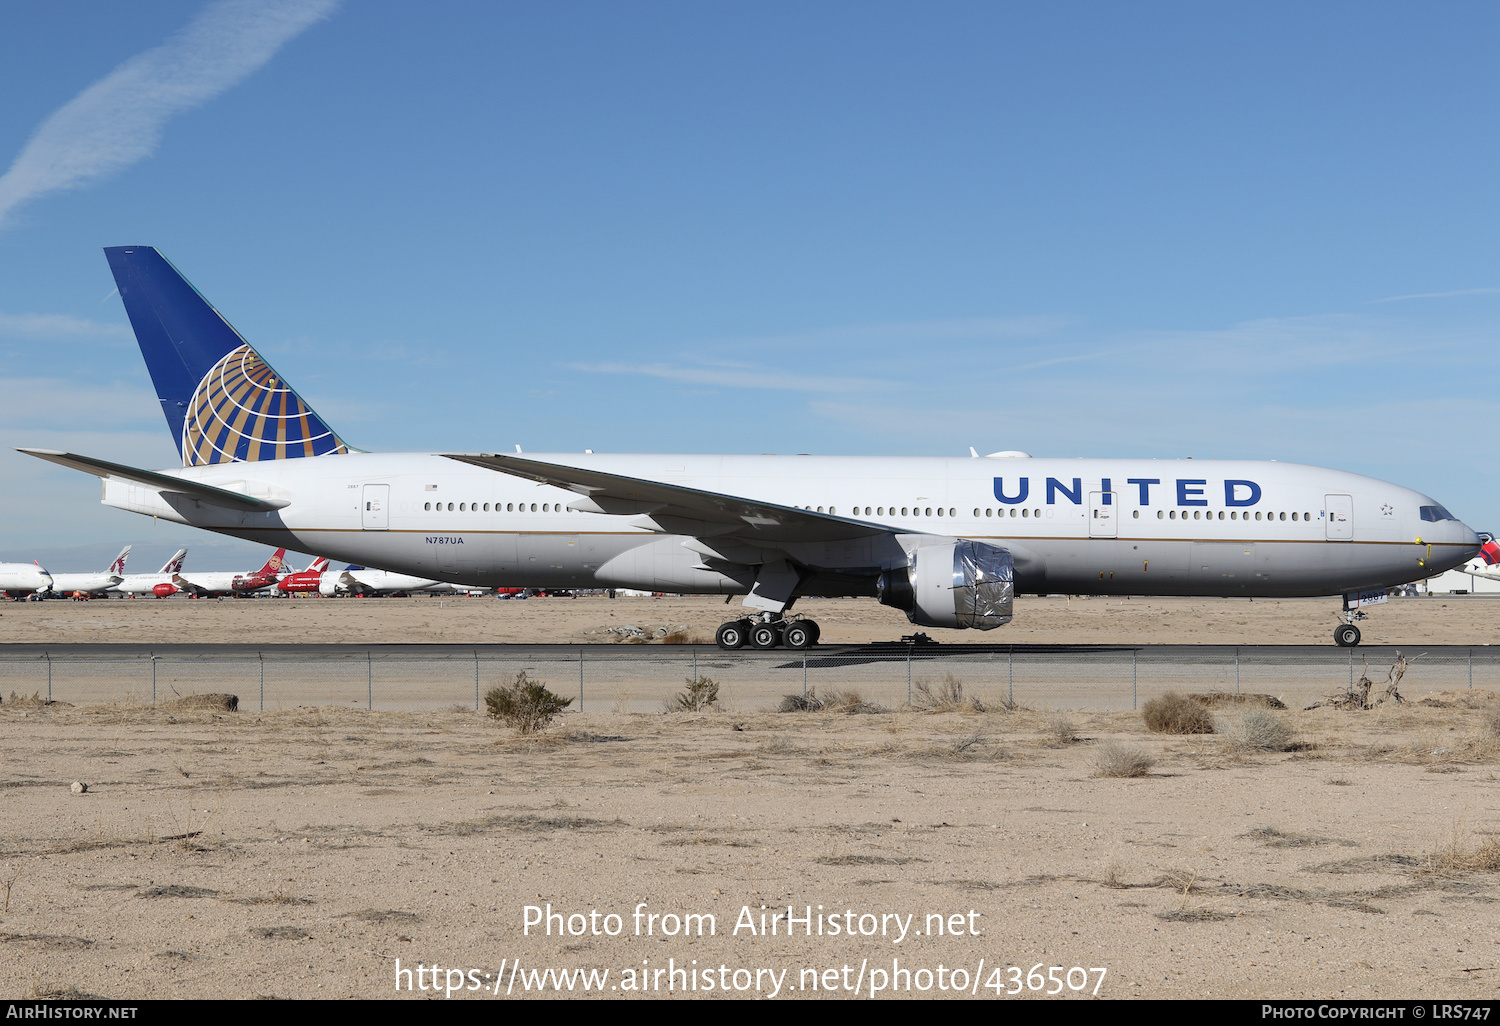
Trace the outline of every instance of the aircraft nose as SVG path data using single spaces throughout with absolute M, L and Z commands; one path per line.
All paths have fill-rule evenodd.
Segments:
M 1459 522 L 1457 525 L 1460 530 L 1461 536 L 1460 542 L 1465 548 L 1464 557 L 1465 561 L 1477 555 L 1483 541 L 1475 531 L 1466 524 Z

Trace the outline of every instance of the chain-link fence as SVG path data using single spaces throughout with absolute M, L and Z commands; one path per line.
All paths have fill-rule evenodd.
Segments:
M 1006 701 L 1036 708 L 1126 710 L 1167 691 L 1267 693 L 1299 708 L 1343 690 L 1365 673 L 1382 686 L 1397 653 L 1385 648 L 1336 649 L 1295 646 L 1107 647 L 968 647 L 946 650 L 901 645 L 731 652 L 697 646 L 524 649 L 447 649 L 414 653 L 336 645 L 292 654 L 134 652 L 0 655 L 0 694 L 38 697 L 78 705 L 163 702 L 204 692 L 233 692 L 245 711 L 328 705 L 379 710 L 481 709 L 486 690 L 514 682 L 521 672 L 574 701 L 570 709 L 592 712 L 654 712 L 673 707 L 689 681 L 707 677 L 717 683 L 720 707 L 748 711 L 774 708 L 785 696 L 854 691 L 865 701 L 894 709 L 923 698 L 922 686 L 937 690 L 951 681 L 961 683 L 964 695 L 994 704 Z M 1400 689 L 1408 699 L 1447 689 L 1500 688 L 1500 649 L 1448 647 L 1412 652 Z

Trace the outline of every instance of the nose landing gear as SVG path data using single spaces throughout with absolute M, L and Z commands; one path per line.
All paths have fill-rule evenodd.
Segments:
M 1344 622 L 1335 629 L 1334 638 L 1337 645 L 1341 647 L 1355 647 L 1361 642 L 1361 631 L 1354 625 L 1354 621 L 1366 619 L 1367 615 L 1362 610 L 1345 608 L 1340 615 Z

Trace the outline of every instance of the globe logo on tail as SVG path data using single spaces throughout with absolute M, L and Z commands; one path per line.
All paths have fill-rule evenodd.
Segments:
M 349 452 L 344 443 L 247 343 L 225 354 L 201 380 L 190 401 L 183 426 L 182 449 L 184 467 L 234 462 L 252 462 Z

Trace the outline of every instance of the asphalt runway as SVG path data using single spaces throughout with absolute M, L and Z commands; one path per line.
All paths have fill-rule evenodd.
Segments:
M 887 644 L 819 646 L 805 652 L 784 650 L 723 652 L 712 646 L 612 645 L 293 644 L 260 646 L 229 644 L 16 644 L 0 649 L 0 695 L 40 696 L 76 704 L 141 703 L 212 691 L 236 693 L 247 710 L 324 704 L 374 709 L 479 708 L 484 692 L 525 672 L 590 712 L 661 712 L 689 680 L 707 676 L 719 684 L 721 708 L 748 711 L 772 708 L 788 694 L 853 690 L 869 701 L 893 708 L 921 698 L 922 684 L 937 688 L 951 679 L 990 705 L 1013 702 L 1037 708 L 1128 710 L 1165 691 L 1269 693 L 1298 708 L 1345 689 L 1365 673 L 1382 691 L 1398 651 L 1389 647 L 1174 645 L 913 645 Z M 1401 683 L 1402 694 L 1414 699 L 1440 690 L 1500 687 L 1500 647 L 1431 646 L 1403 651 L 1410 662 Z

